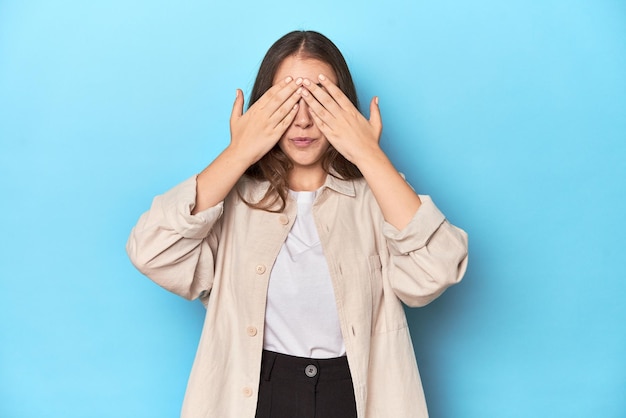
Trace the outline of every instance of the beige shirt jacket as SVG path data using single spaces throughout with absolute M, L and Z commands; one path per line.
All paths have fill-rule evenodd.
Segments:
M 467 265 L 467 234 L 450 224 L 427 196 L 420 196 L 423 203 L 408 225 L 400 231 L 386 222 L 365 179 L 344 181 L 330 175 L 317 195 L 312 211 L 329 269 L 352 378 L 359 418 L 408 418 L 428 416 L 425 400 L 402 303 L 412 307 L 425 305 L 440 295 L 447 287 L 460 281 Z M 150 210 L 141 216 L 127 243 L 127 251 L 134 265 L 143 273 L 164 288 L 188 299 L 200 298 L 208 307 L 199 346 L 190 376 L 181 414 L 183 418 L 251 418 L 255 417 L 263 341 L 265 307 L 270 271 L 296 217 L 297 203 L 290 197 L 283 214 L 248 208 L 233 189 L 223 202 L 196 215 L 191 215 L 196 196 L 196 178 L 192 177 L 154 200 Z M 253 181 L 244 177 L 237 186 L 248 201 L 258 201 L 268 188 L 267 183 Z

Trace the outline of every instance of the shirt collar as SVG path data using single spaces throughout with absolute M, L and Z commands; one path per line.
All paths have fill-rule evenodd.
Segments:
M 351 197 L 355 197 L 356 195 L 354 183 L 352 180 L 347 180 L 341 179 L 335 171 L 331 169 L 331 171 L 327 176 L 324 184 L 321 189 L 329 188 L 337 192 Z
M 347 180 L 341 179 L 335 171 L 331 169 L 330 173 L 326 177 L 326 179 L 320 190 L 327 188 L 350 197 L 355 197 L 356 193 L 353 180 Z M 255 188 L 252 194 L 253 201 L 259 201 L 266 193 L 269 187 L 269 181 L 262 181 L 259 186 L 259 187 Z

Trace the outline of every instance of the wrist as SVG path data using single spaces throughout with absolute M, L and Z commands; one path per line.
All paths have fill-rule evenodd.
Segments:
M 361 172 L 368 169 L 375 169 L 375 167 L 381 164 L 384 164 L 388 159 L 385 153 L 380 147 L 378 142 L 367 147 L 360 149 L 359 152 L 353 155 L 352 162 L 359 168 Z
M 250 154 L 249 150 L 243 149 L 232 144 L 231 144 L 225 148 L 221 155 L 227 160 L 230 166 L 238 167 L 241 169 L 245 170 L 256 162 L 261 158 L 254 155 Z

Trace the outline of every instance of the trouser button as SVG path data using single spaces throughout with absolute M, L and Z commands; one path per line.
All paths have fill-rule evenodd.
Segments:
M 316 376 L 318 372 L 318 368 L 315 365 L 311 364 L 307 366 L 306 365 L 305 372 L 306 376 L 312 378 Z

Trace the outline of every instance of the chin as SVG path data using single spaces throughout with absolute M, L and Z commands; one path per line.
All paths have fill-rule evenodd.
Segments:
M 306 155 L 307 153 L 301 151 L 299 152 L 286 152 L 283 150 L 284 153 L 293 165 L 303 167 L 321 166 L 322 159 L 323 161 L 324 152 L 314 155 Z
M 310 166 L 317 165 L 321 163 L 321 157 L 311 158 L 307 156 L 302 156 L 286 154 L 287 157 L 292 164 L 296 166 Z

